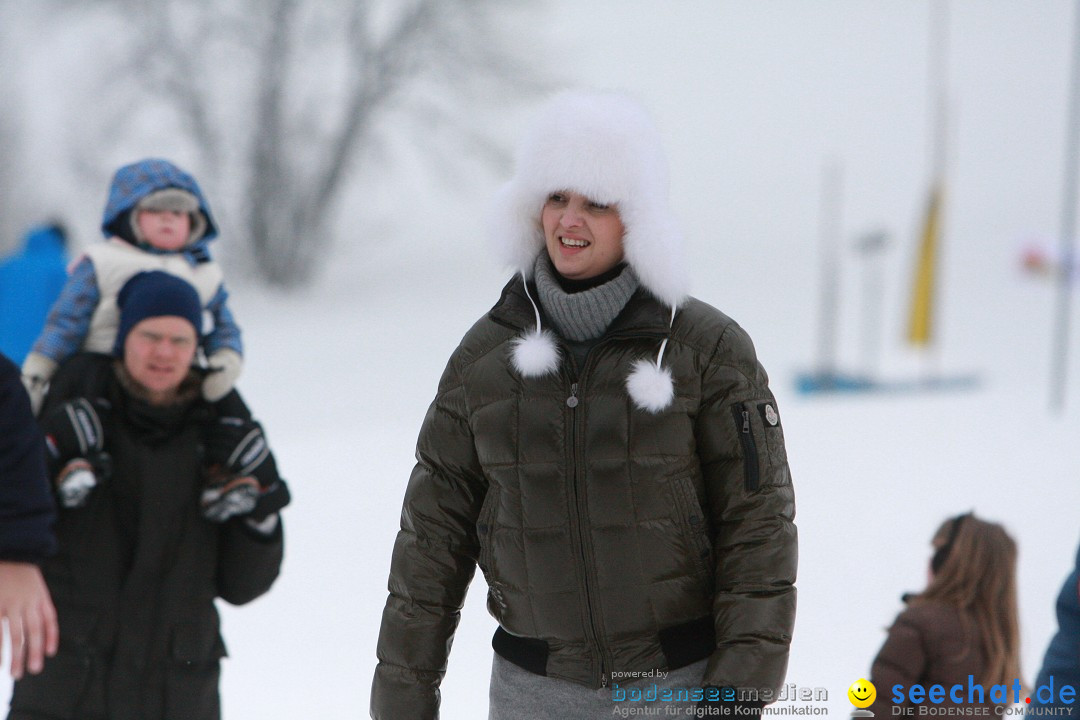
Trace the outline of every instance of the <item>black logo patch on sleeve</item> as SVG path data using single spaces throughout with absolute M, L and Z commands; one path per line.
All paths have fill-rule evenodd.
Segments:
M 769 402 L 756 405 L 766 429 L 776 427 L 780 427 L 780 418 L 774 403 Z

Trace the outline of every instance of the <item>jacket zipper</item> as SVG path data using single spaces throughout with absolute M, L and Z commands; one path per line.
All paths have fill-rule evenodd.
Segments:
M 744 472 L 747 491 L 753 492 L 758 489 L 760 480 L 759 475 L 757 446 L 752 432 L 749 406 L 747 404 L 733 406 L 734 415 L 737 424 L 741 425 L 740 437 L 744 458 Z
M 583 505 L 584 499 L 584 488 L 581 487 L 580 478 L 579 446 L 578 437 L 579 424 L 576 409 L 581 402 L 578 396 L 579 382 L 572 382 L 570 392 L 566 402 L 571 414 L 571 435 L 573 487 L 578 518 L 578 528 L 580 551 L 584 571 L 586 608 L 589 624 L 600 660 L 600 684 L 603 689 L 607 687 L 606 655 L 601 642 L 602 634 L 597 630 L 596 615 L 593 608 L 588 543 L 582 521 L 585 516 Z

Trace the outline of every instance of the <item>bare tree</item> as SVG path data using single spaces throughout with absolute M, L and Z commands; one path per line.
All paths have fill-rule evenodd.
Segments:
M 11 74 L 9 70 L 14 64 L 14 56 L 11 50 L 12 10 L 9 0 L 0 0 L 0 95 L 8 100 L 0 104 L 0 260 L 17 246 L 18 215 L 15 191 L 19 174 L 18 141 L 17 102 L 12 102 L 17 96 L 15 88 L 11 87 Z
M 474 105 L 526 95 L 545 86 L 498 25 L 508 6 L 497 0 L 108 0 L 131 34 L 130 65 L 123 71 L 172 112 L 199 153 L 201 175 L 216 179 L 215 189 L 241 208 L 245 222 L 232 224 L 231 233 L 245 240 L 263 277 L 279 286 L 294 286 L 309 279 L 326 256 L 329 240 L 328 221 L 361 155 L 375 141 L 377 125 L 400 116 L 399 128 L 412 128 L 421 146 L 430 127 L 454 133 L 476 154 L 500 158 L 500 150 L 471 123 L 468 111 Z
M 15 156 L 18 144 L 16 140 L 16 129 L 11 117 L 0 109 L 0 260 L 17 246 L 16 235 L 18 231 L 16 207 L 14 200 L 13 189 L 18 172 Z

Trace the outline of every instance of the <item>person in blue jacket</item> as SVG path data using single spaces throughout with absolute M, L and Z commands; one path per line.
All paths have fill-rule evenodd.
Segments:
M 52 656 L 57 652 L 59 639 L 57 613 L 38 564 L 57 551 L 57 541 L 53 528 L 57 514 L 46 472 L 44 439 L 31 413 L 29 399 L 21 382 L 18 368 L 6 356 L 0 355 L 0 639 L 3 635 L 2 621 L 6 621 L 11 647 L 10 673 L 15 680 L 21 679 L 25 670 L 37 674 L 43 670 L 45 655 Z
M 68 262 L 66 229 L 59 223 L 53 222 L 32 228 L 25 234 L 22 248 L 0 261 L 0 351 L 18 365 L 22 363 L 45 324 L 48 311 L 59 295 L 67 278 L 66 267 Z
M 1080 548 L 1078 548 L 1074 568 L 1065 581 L 1056 601 L 1056 612 L 1059 626 L 1047 649 L 1041 668 L 1037 676 L 1029 710 L 1048 708 L 1067 710 L 1066 716 L 1080 717 Z M 1061 693 L 1067 687 L 1071 688 L 1074 692 Z

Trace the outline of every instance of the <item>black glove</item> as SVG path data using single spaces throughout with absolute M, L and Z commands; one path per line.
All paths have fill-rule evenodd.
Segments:
M 201 499 L 203 515 L 213 522 L 224 522 L 230 518 L 244 516 L 259 523 L 288 505 L 291 498 L 286 484 L 278 475 L 273 455 L 270 451 L 261 427 L 256 421 L 235 417 L 221 417 L 207 428 L 206 439 L 207 476 Z
M 106 432 L 103 417 L 107 418 L 110 407 L 107 401 L 101 399 L 89 400 L 85 398 L 79 398 L 60 405 L 42 422 L 46 438 L 47 460 L 50 476 L 54 477 L 60 502 L 64 508 L 72 508 L 84 505 L 92 489 L 111 475 L 112 464 L 110 455 L 104 451 Z
M 221 417 L 207 426 L 205 438 L 207 464 L 211 467 L 217 467 L 229 474 L 254 477 L 261 488 L 268 488 L 278 480 L 276 464 L 260 424 L 255 421 L 236 417 Z
M 50 459 L 61 462 L 77 457 L 83 457 L 103 451 L 105 442 L 105 431 L 101 418 L 109 409 L 108 403 L 103 399 L 89 400 L 85 398 L 78 398 L 61 405 L 52 411 L 42 423 Z

